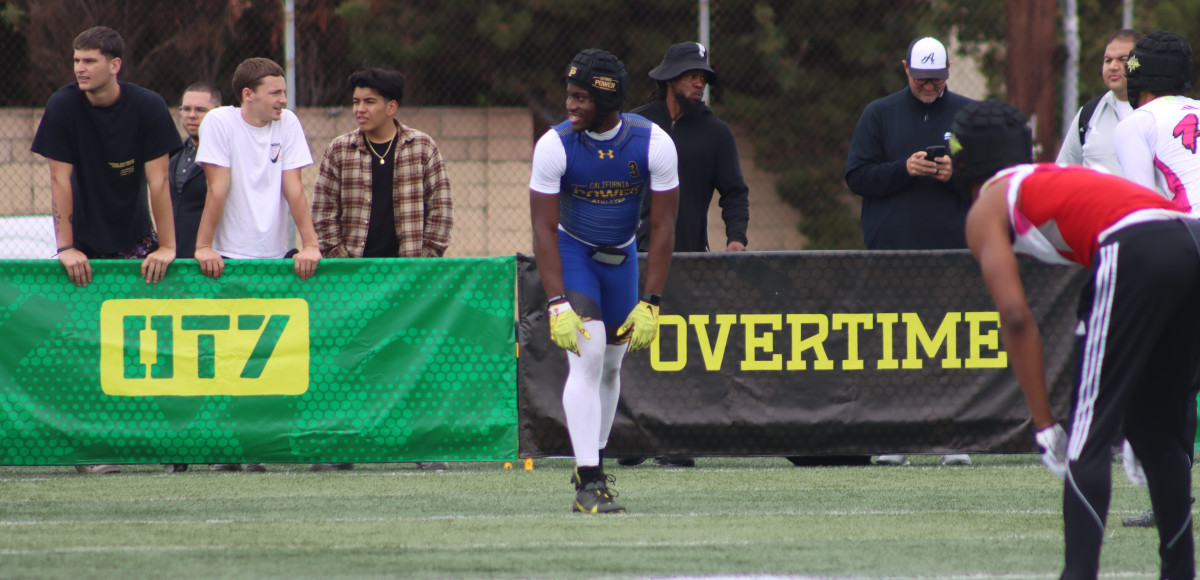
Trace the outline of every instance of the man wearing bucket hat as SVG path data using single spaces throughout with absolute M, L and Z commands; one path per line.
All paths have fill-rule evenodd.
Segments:
M 708 229 L 708 212 L 715 189 L 718 193 L 726 234 L 726 251 L 744 251 L 748 244 L 749 190 L 744 181 L 734 136 L 728 125 L 717 117 L 702 100 L 706 87 L 717 83 L 717 75 L 708 62 L 708 52 L 704 45 L 692 41 L 672 45 L 667 51 L 661 64 L 648 73 L 657 85 L 653 101 L 631 111 L 653 121 L 672 137 L 679 155 L 680 197 L 674 248 L 675 252 L 701 252 L 709 250 Z M 639 236 L 639 249 L 643 250 L 648 242 L 649 204 L 644 202 L 642 209 L 643 226 Z
M 652 101 L 632 111 L 652 121 L 671 136 L 679 155 L 679 205 L 675 228 L 674 252 L 709 252 L 708 213 L 715 189 L 719 194 L 726 234 L 726 251 L 744 251 L 748 243 L 749 191 L 744 181 L 734 136 L 728 125 L 716 117 L 703 100 L 705 88 L 716 83 L 717 75 L 708 62 L 708 51 L 704 45 L 694 42 L 685 42 L 669 46 L 661 64 L 648 73 L 657 85 Z M 643 200 L 638 238 L 639 252 L 649 249 L 650 199 L 647 195 Z M 689 457 L 661 457 L 654 460 L 656 465 L 668 467 L 695 467 L 695 460 Z M 645 458 L 626 458 L 619 461 L 623 465 L 638 465 Z
M 966 249 L 964 226 L 969 203 L 950 185 L 953 169 L 947 151 L 950 127 L 957 112 L 973 100 L 951 92 L 946 88 L 949 72 L 947 51 L 942 43 L 931 37 L 921 37 L 912 42 L 902 63 L 908 83 L 902 90 L 871 102 L 864 111 L 853 134 L 844 174 L 846 182 L 853 193 L 862 197 L 861 223 L 866 247 L 873 250 Z M 905 455 L 881 455 L 876 462 L 888 465 L 907 464 Z M 943 462 L 948 465 L 971 464 L 966 454 L 943 455 Z

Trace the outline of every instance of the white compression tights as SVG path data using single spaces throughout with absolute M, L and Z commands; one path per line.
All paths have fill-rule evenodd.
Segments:
M 583 323 L 593 338 L 586 339 L 579 335 L 580 357 L 568 352 L 569 371 L 563 393 L 563 406 L 577 466 L 599 466 L 599 450 L 606 445 L 615 415 L 620 392 L 620 367 L 628 345 L 606 345 L 604 323 L 596 320 Z

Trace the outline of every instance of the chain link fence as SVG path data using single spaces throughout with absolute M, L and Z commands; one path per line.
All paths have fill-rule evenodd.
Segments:
M 601 47 L 622 57 L 631 77 L 629 109 L 648 101 L 655 86 L 647 75 L 672 43 L 696 39 L 701 5 L 710 12 L 710 56 L 720 80 L 709 96 L 714 111 L 736 129 L 743 169 L 751 190 L 750 250 L 862 248 L 857 202 L 843 183 L 842 173 L 853 128 L 865 104 L 906 86 L 901 62 L 910 39 L 929 34 L 945 40 L 952 53 L 950 89 L 974 98 L 1002 96 L 1005 2 L 998 0 L 649 0 L 640 2 L 499 0 L 294 0 L 294 89 L 289 105 L 301 115 L 316 161 L 334 136 L 354 129 L 345 77 L 361 65 L 386 65 L 402 71 L 408 80 L 400 121 L 434 136 L 448 162 L 455 204 L 455 226 L 448 256 L 482 256 L 531 251 L 527 202 L 529 159 L 536 137 L 565 117 L 563 73 L 572 56 L 582 48 Z M 73 79 L 71 42 L 78 32 L 100 23 L 120 31 L 127 45 L 120 78 L 157 91 L 175 108 L 186 85 L 203 79 L 223 89 L 226 104 L 233 102 L 230 80 L 238 62 L 257 55 L 285 63 L 285 0 L 10 0 L 0 4 L 0 118 L 0 257 L 49 258 L 53 253 L 48 166 L 28 149 L 48 95 Z M 715 248 L 724 245 L 724 229 L 718 208 L 710 213 L 710 238 Z M 1080 0 L 1088 10 L 1103 12 L 1114 0 Z M 315 165 L 304 173 L 309 195 L 317 172 Z M 1112 22 L 1095 25 L 1115 29 L 1121 9 L 1112 8 Z

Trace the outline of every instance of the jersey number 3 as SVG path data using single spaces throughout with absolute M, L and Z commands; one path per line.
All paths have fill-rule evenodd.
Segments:
M 631 161 L 627 164 L 631 172 L 629 174 L 631 178 L 637 178 L 640 174 L 636 161 Z

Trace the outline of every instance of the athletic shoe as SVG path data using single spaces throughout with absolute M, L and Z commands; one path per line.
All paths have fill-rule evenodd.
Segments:
M 165 473 L 172 473 L 183 472 L 187 471 L 189 464 L 183 463 L 168 463 L 163 465 L 163 469 Z
M 571 478 L 577 490 L 572 512 L 599 514 L 625 513 L 625 507 L 614 502 L 614 498 L 619 495 L 615 487 L 608 484 L 616 482 L 613 475 L 606 475 L 604 479 L 590 482 L 581 487 L 577 473 Z
M 121 469 L 118 465 L 100 464 L 96 465 L 75 465 L 77 472 L 87 474 L 107 474 L 120 473 Z
M 879 455 L 876 459 L 876 465 L 895 466 L 904 466 L 910 464 L 905 454 L 888 454 L 886 455 Z
M 862 466 L 871 464 L 871 455 L 805 455 L 803 456 L 785 456 L 785 458 L 795 466 L 800 467 L 822 467 L 845 466 Z
M 1126 517 L 1122 519 L 1122 525 L 1126 527 L 1156 527 L 1156 521 L 1153 509 L 1148 509 L 1142 514 L 1135 516 Z
M 646 457 L 630 457 L 628 458 L 619 458 L 617 461 L 618 464 L 622 466 L 636 466 L 641 464 L 646 461 Z
M 686 457 L 660 457 L 653 460 L 654 465 L 662 467 L 683 467 L 688 468 L 695 467 L 696 464 L 694 458 Z
M 316 472 L 331 471 L 339 471 L 350 470 L 354 467 L 352 463 L 314 463 L 310 465 L 310 471 Z
M 242 470 L 241 464 L 214 464 L 210 465 L 210 471 L 227 472 L 233 472 Z
M 244 463 L 246 464 L 241 464 L 242 470 L 248 472 L 268 472 L 267 467 L 262 463 Z
M 973 465 L 968 454 L 947 454 L 942 456 L 942 464 L 948 466 L 968 466 Z
M 417 469 L 431 471 L 446 471 L 450 468 L 448 462 L 416 462 Z

